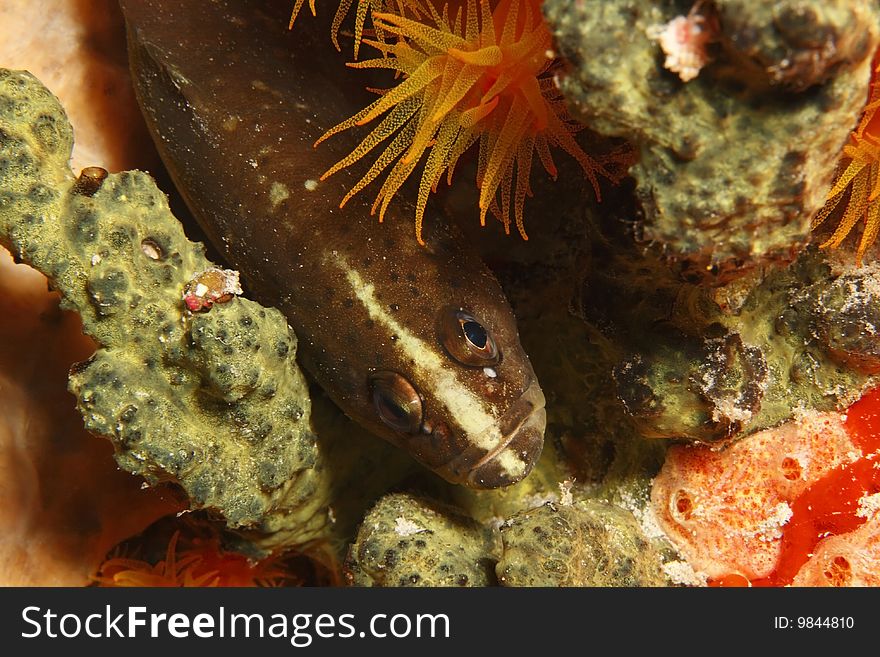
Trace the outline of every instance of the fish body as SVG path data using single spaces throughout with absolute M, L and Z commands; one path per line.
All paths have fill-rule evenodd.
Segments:
M 345 135 L 314 149 L 318 136 L 362 106 L 365 91 L 327 39 L 325 25 L 288 32 L 282 2 L 122 0 L 128 31 L 130 61 L 138 98 L 157 147 L 179 190 L 213 244 L 242 275 L 251 295 L 285 313 L 298 336 L 300 361 L 349 417 L 407 451 L 447 480 L 481 489 L 512 484 L 527 475 L 541 451 L 545 424 L 544 396 L 519 341 L 514 316 L 495 278 L 455 231 L 438 216 L 429 216 L 424 233 L 427 247 L 418 246 L 412 231 L 412 208 L 401 202 L 390 208 L 383 223 L 377 223 L 366 198 L 354 198 L 340 210 L 339 203 L 356 179 L 347 171 L 319 183 L 319 176 L 354 147 Z

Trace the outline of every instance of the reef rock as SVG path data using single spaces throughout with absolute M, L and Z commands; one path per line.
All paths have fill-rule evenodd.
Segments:
M 661 568 L 662 552 L 643 535 L 634 517 L 627 510 L 595 500 L 574 505 L 549 504 L 513 516 L 500 527 L 505 551 L 497 566 L 499 582 L 508 586 L 664 586 L 670 584 Z
M 28 2 L 5 2 L 0 5 L 0 66 L 11 69 L 26 69 L 38 78 L 60 100 L 77 132 L 72 157 L 72 168 L 77 171 L 98 161 L 111 172 L 135 168 L 153 170 L 160 163 L 139 111 L 128 71 L 123 18 L 117 0 L 89 0 L 85 2 L 57 2 L 53 0 L 32 0 Z
M 676 438 L 713 442 L 740 437 L 783 423 L 794 416 L 798 407 L 828 412 L 852 403 L 877 372 L 877 346 L 872 323 L 876 313 L 877 268 L 841 268 L 831 259 L 811 246 L 786 268 L 774 268 L 720 288 L 670 282 L 654 295 L 653 315 L 624 318 L 621 323 L 632 328 L 620 338 L 633 351 L 614 366 L 614 377 L 619 397 L 642 434 L 649 437 Z M 647 292 L 640 282 L 635 290 L 622 290 L 618 297 L 636 299 Z M 648 319 L 655 321 L 654 326 L 644 327 Z
M 653 0 L 547 0 L 544 9 L 562 54 L 572 65 L 560 78 L 558 83 L 584 122 L 597 132 L 629 138 L 640 150 L 640 162 L 631 169 L 643 214 L 641 237 L 692 274 L 717 282 L 727 281 L 764 262 L 787 258 L 809 239 L 811 217 L 823 205 L 842 148 L 866 101 L 871 57 L 878 44 L 878 8 L 867 0 L 825 2 L 742 0 L 698 3 L 692 8 L 684 3 Z M 696 78 L 686 82 L 665 67 L 665 55 L 657 41 L 658 31 L 678 17 L 689 18 L 693 26 L 684 41 L 698 35 L 706 42 L 707 62 Z
M 480 524 L 453 507 L 407 494 L 393 494 L 385 497 L 366 515 L 355 543 L 351 546 L 345 568 L 348 583 L 359 586 L 484 586 L 496 584 L 494 568 L 500 546 L 497 531 Z
M 840 364 L 856 371 L 875 375 L 880 373 L 880 342 L 877 338 L 877 328 L 880 324 L 880 264 L 873 262 L 870 266 L 859 268 L 848 268 L 818 295 L 813 295 L 812 308 L 816 318 L 815 325 L 816 333 L 824 344 L 829 355 Z
M 6 250 L 0 251 L 0 410 L 0 586 L 80 586 L 88 584 L 104 556 L 117 543 L 161 516 L 185 508 L 178 496 L 165 488 L 141 489 L 141 480 L 119 469 L 113 459 L 113 449 L 108 442 L 97 440 L 85 431 L 65 382 L 70 363 L 88 357 L 95 345 L 82 335 L 78 317 L 58 310 L 58 294 L 47 292 L 45 277 L 24 265 L 15 265 Z

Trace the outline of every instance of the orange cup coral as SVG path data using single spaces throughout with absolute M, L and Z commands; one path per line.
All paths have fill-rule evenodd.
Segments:
M 93 579 L 101 586 L 118 587 L 232 587 L 277 586 L 288 581 L 289 575 L 282 568 L 278 558 L 270 558 L 254 563 L 243 555 L 223 550 L 216 538 L 193 538 L 191 547 L 179 551 L 177 547 L 180 532 L 176 531 L 171 537 L 164 560 L 151 564 L 142 560 L 117 556 L 106 560 L 100 567 Z
M 425 157 L 416 205 L 416 237 L 422 245 L 422 225 L 428 197 L 445 173 L 449 184 L 460 157 L 478 141 L 477 180 L 481 225 L 490 209 L 510 232 L 512 210 L 519 233 L 527 240 L 523 217 L 524 198 L 531 196 L 530 179 L 532 161 L 536 152 L 546 171 L 555 179 L 557 172 L 549 147 L 560 147 L 577 161 L 599 197 L 598 175 L 611 176 L 602 163 L 585 153 L 573 136 L 581 129 L 570 117 L 550 73 L 553 66 L 552 38 L 540 10 L 541 0 L 503 0 L 492 10 L 487 0 L 469 0 L 450 17 L 450 5 L 443 6 L 442 15 L 431 2 L 406 1 L 400 14 L 386 11 L 371 14 L 377 38 L 361 41 L 382 53 L 382 57 L 349 64 L 352 68 L 387 69 L 402 75 L 403 80 L 357 114 L 327 131 L 315 145 L 343 131 L 365 125 L 385 115 L 357 147 L 322 175 L 322 180 L 358 161 L 383 142 L 384 150 L 341 202 L 341 206 L 390 168 L 371 209 L 381 222 L 392 198 Z
M 834 210 L 844 202 L 842 218 L 831 237 L 821 244 L 820 248 L 838 248 L 860 219 L 864 218 L 866 223 L 857 250 L 857 264 L 861 265 L 866 250 L 875 242 L 880 230 L 880 205 L 877 201 L 880 191 L 880 104 L 880 51 L 875 56 L 869 99 L 857 128 L 851 135 L 850 142 L 844 148 L 844 162 L 845 166 L 828 193 L 825 206 L 817 213 L 811 225 L 814 229 L 823 223 Z

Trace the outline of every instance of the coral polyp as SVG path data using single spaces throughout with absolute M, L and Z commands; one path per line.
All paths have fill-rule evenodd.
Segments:
M 831 213 L 840 206 L 844 208 L 840 222 L 830 238 L 821 244 L 819 248 L 836 248 L 840 246 L 860 219 L 864 218 L 865 224 L 856 253 L 857 264 L 861 265 L 866 250 L 875 242 L 880 230 L 880 204 L 876 201 L 880 193 L 880 108 L 880 62 L 875 54 L 874 66 L 869 99 L 857 128 L 851 135 L 850 143 L 844 147 L 844 166 L 828 194 L 826 203 L 813 220 L 814 229 L 823 223 Z
M 281 567 L 278 559 L 272 557 L 254 563 L 241 554 L 223 550 L 217 538 L 196 538 L 191 541 L 192 546 L 178 551 L 180 532 L 176 530 L 170 539 L 164 559 L 154 564 L 138 559 L 117 556 L 107 559 L 100 567 L 94 579 L 100 586 L 119 587 L 217 587 L 279 586 L 290 578 Z
M 478 141 L 477 181 L 481 225 L 490 211 L 503 222 L 506 233 L 510 231 L 512 209 L 519 234 L 527 240 L 523 216 L 524 198 L 531 196 L 530 173 L 535 152 L 552 179 L 558 174 L 549 147 L 561 148 L 578 162 L 599 197 L 598 175 L 612 177 L 603 164 L 586 153 L 573 137 L 581 128 L 571 119 L 553 79 L 552 38 L 540 10 L 541 0 L 502 0 L 493 11 L 486 0 L 471 0 L 451 17 L 448 4 L 441 13 L 429 2 L 417 6 L 426 13 L 421 19 L 388 12 L 373 13 L 373 25 L 386 39 L 363 39 L 363 43 L 383 53 L 380 58 L 349 64 L 352 68 L 387 69 L 402 75 L 402 80 L 361 111 L 327 131 L 315 145 L 340 132 L 365 125 L 386 115 L 352 152 L 324 173 L 322 180 L 358 161 L 387 140 L 384 150 L 342 201 L 340 207 L 391 167 L 372 207 L 381 222 L 392 198 L 426 156 L 416 203 L 416 236 L 422 245 L 422 226 L 427 200 L 445 174 L 449 185 L 460 157 Z

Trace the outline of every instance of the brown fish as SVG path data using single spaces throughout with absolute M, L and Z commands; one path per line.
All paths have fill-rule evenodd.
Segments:
M 384 224 L 377 223 L 366 198 L 357 198 L 338 209 L 355 176 L 347 171 L 321 183 L 316 179 L 355 146 L 346 135 L 315 149 L 313 143 L 324 131 L 360 109 L 365 92 L 327 38 L 327 25 L 303 25 L 293 33 L 287 31 L 286 2 L 122 0 L 128 28 L 130 58 L 138 97 L 156 144 L 181 193 L 216 247 L 240 271 L 254 297 L 283 311 L 300 339 L 300 360 L 348 416 L 405 450 L 449 481 L 479 488 L 506 487 L 527 475 L 541 451 L 545 425 L 544 396 L 519 341 L 514 316 L 495 278 L 435 211 L 426 218 L 425 247 L 418 246 L 412 231 L 412 208 L 401 202 L 390 208 Z

